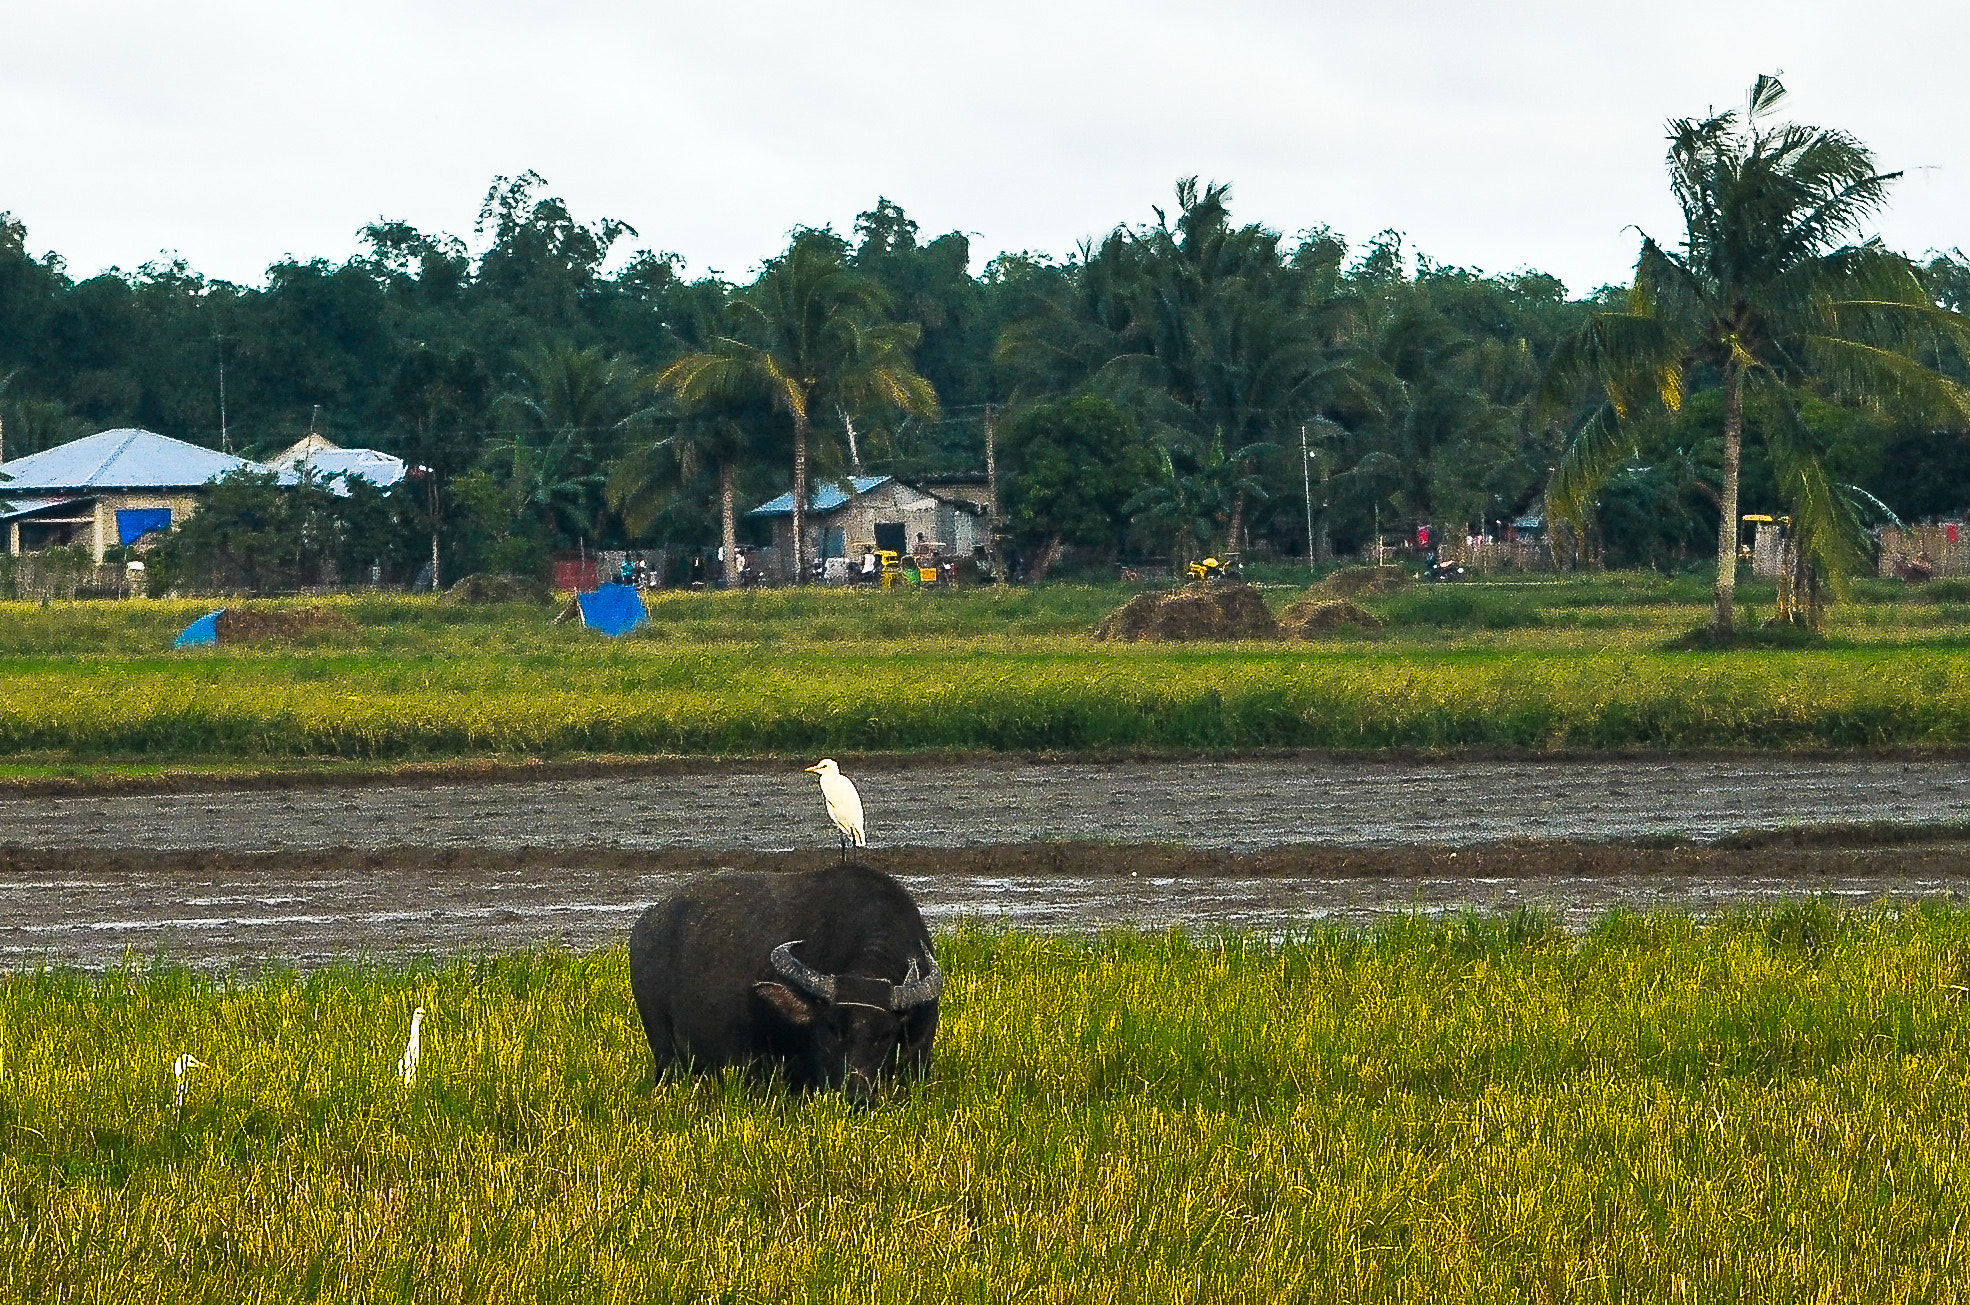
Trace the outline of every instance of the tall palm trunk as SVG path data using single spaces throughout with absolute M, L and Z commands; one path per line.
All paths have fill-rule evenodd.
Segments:
M 724 560 L 724 583 L 730 588 L 739 577 L 736 535 L 735 502 L 735 469 L 732 462 L 725 461 L 720 464 L 718 473 L 721 517 L 721 538 Z
M 1719 501 L 1718 554 L 1713 611 L 1710 627 L 1713 638 L 1727 639 L 1733 632 L 1734 591 L 1738 556 L 1738 505 L 1743 417 L 1742 379 L 1736 361 L 1727 362 L 1723 370 L 1724 422 L 1723 477 Z
M 807 503 L 807 468 L 808 422 L 804 404 L 794 412 L 795 446 L 792 527 L 793 532 L 792 551 L 793 578 L 795 584 L 804 584 L 807 579 L 804 550 L 805 511 Z
M 1246 491 L 1240 488 L 1235 495 L 1234 504 L 1227 533 L 1226 553 L 1237 554 L 1241 552 L 1240 539 L 1243 532 L 1246 503 Z

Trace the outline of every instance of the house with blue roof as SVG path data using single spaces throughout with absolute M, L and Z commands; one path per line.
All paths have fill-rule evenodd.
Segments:
M 16 555 L 57 546 L 86 546 L 100 565 L 108 547 L 151 542 L 196 511 L 206 486 L 217 478 L 238 470 L 267 470 L 255 462 L 140 429 L 124 428 L 105 431 L 0 464 L 0 520 L 9 552 Z
M 907 481 L 884 475 L 817 479 L 811 484 L 805 520 L 806 556 L 813 561 L 858 557 L 865 547 L 890 550 L 900 554 L 927 553 L 938 558 L 970 557 L 975 549 L 990 545 L 990 497 L 986 477 L 966 475 L 923 477 Z M 770 521 L 773 532 L 772 580 L 791 581 L 793 494 L 789 491 L 749 511 L 748 517 Z

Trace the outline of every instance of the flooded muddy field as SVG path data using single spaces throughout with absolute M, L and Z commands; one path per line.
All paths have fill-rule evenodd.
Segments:
M 1539 908 L 1577 931 L 1614 909 L 1708 912 L 1817 894 L 1839 904 L 1963 900 L 1970 887 L 1970 842 L 1940 841 L 1871 847 L 1663 847 L 1528 843 L 1459 848 L 1277 848 L 1261 853 L 1208 852 L 1157 845 L 1031 843 L 972 849 L 872 849 L 867 859 L 905 879 L 935 925 L 959 922 L 1066 932 L 1132 927 L 1287 934 L 1325 925 L 1369 925 L 1403 912 L 1437 915 Z M 0 970 L 51 964 L 93 968 L 158 959 L 219 969 L 273 964 L 305 969 L 348 958 L 443 957 L 538 947 L 586 950 L 622 943 L 637 912 L 689 876 L 720 865 L 789 869 L 827 863 L 836 853 L 696 853 L 554 848 L 493 850 L 397 848 L 306 854 L 0 849 Z
M 1402 911 L 1435 914 L 1541 908 L 1578 930 L 1613 909 L 1711 911 L 1817 893 L 1838 902 L 1962 901 L 1970 880 L 1970 798 L 1970 763 L 1756 760 L 1414 765 L 1327 761 L 1053 764 L 1004 761 L 872 770 L 859 776 L 873 840 L 866 859 L 905 877 L 933 919 L 1077 932 L 1119 926 L 1288 933 L 1326 924 L 1368 924 Z M 156 957 L 203 967 L 314 966 L 334 959 L 435 957 L 542 946 L 584 949 L 620 943 L 637 911 L 689 875 L 717 865 L 819 865 L 837 856 L 814 778 L 791 766 L 547 781 L 14 799 L 0 802 L 0 969 L 49 964 L 96 967 Z
M 1970 818 L 1970 763 L 1733 759 L 1695 761 L 1409 764 L 1290 760 L 1094 764 L 993 761 L 850 772 L 860 785 L 871 842 L 879 846 L 964 847 L 1059 839 L 1181 844 L 1195 848 L 1249 850 L 1302 843 L 1336 846 L 1468 845 L 1517 838 L 1596 840 L 1655 838 L 1710 839 L 1738 831 L 1866 823 L 1934 825 Z M 815 778 L 792 766 L 544 781 L 0 799 L 0 845 L 48 848 L 271 850 L 412 845 L 456 848 L 589 847 L 719 850 L 795 850 L 833 843 Z

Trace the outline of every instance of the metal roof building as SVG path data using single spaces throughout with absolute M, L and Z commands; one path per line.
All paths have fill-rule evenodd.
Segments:
M 54 546 L 87 545 L 99 564 L 111 542 L 127 545 L 164 530 L 197 509 L 197 492 L 214 479 L 238 470 L 267 470 L 259 464 L 145 430 L 120 427 L 0 464 L 0 523 L 4 523 L 8 551 L 17 554 Z
M 247 460 L 134 427 L 105 431 L 5 463 L 0 468 L 0 494 L 134 490 L 189 489 L 199 487 L 220 476 L 241 469 L 265 469 Z
M 935 489 L 889 476 L 857 476 L 811 482 L 803 553 L 826 569 L 826 559 L 850 557 L 866 544 L 900 553 L 919 551 L 940 556 L 968 556 L 974 548 L 990 544 L 986 478 L 965 476 L 939 477 Z M 773 580 L 791 578 L 793 494 L 789 491 L 752 509 L 747 516 L 771 519 L 774 533 Z
M 285 485 L 298 484 L 304 469 L 320 480 L 360 478 L 381 489 L 388 489 L 404 479 L 409 467 L 402 459 L 374 449 L 341 447 L 312 432 L 293 446 L 268 460 L 267 465 L 280 472 L 280 482 Z M 346 494 L 346 489 L 338 485 L 337 491 Z

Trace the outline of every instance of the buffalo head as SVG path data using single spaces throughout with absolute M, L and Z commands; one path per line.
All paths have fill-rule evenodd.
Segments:
M 911 956 L 902 982 L 866 975 L 820 973 L 793 955 L 793 948 L 803 940 L 794 939 L 774 947 L 768 962 L 777 979 L 754 983 L 754 990 L 803 1050 L 815 1082 L 840 1085 L 851 1102 L 864 1106 L 872 1099 L 877 1078 L 889 1071 L 914 1076 L 927 1067 L 930 1046 L 935 1033 L 944 976 L 926 947 L 921 973 L 917 958 Z

